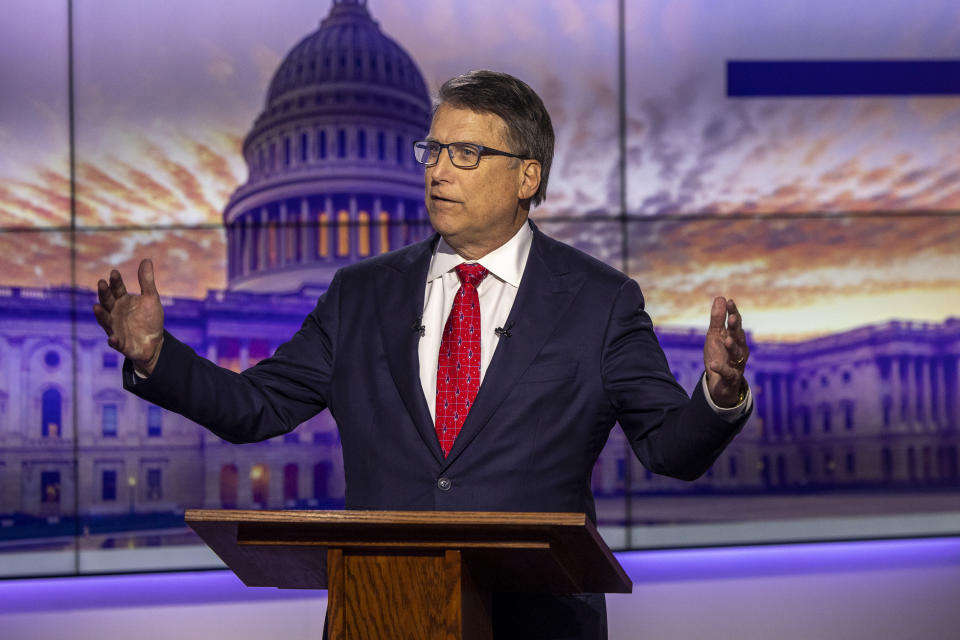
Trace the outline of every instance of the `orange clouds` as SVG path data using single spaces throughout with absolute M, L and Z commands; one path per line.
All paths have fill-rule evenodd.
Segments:
M 874 169 L 863 174 L 859 178 L 859 184 L 888 184 L 894 173 L 894 169 L 889 166 L 885 166 Z
M 822 156 L 826 152 L 830 145 L 830 139 L 822 139 L 815 142 L 808 151 L 803 160 L 803 164 L 810 166 L 815 164 Z
M 64 226 L 69 225 L 70 215 L 69 182 L 62 176 L 51 170 L 38 171 L 36 181 L 0 181 L 0 226 L 20 228 Z
M 77 192 L 78 196 L 88 198 L 96 202 L 106 204 L 112 200 L 118 200 L 125 204 L 140 207 L 149 207 L 150 203 L 139 190 L 131 188 L 106 173 L 97 167 L 87 163 L 79 163 L 78 169 Z
M 76 283 L 80 288 L 95 291 L 97 279 L 108 277 L 111 268 L 119 268 L 131 290 L 137 291 L 136 274 L 140 260 L 149 257 L 154 261 L 159 289 L 163 296 L 203 298 L 209 289 L 225 289 L 225 236 L 220 230 L 186 229 L 167 231 L 150 230 L 140 231 L 101 231 L 76 233 Z M 0 232 L 0 287 L 18 286 L 43 288 L 53 286 L 68 286 L 71 281 L 71 233 L 63 231 Z
M 846 162 L 824 173 L 820 177 L 822 181 L 830 183 L 847 183 L 857 176 L 860 170 L 858 160 L 854 159 Z
M 70 258 L 70 233 L 61 231 L 0 232 L 0 273 L 2 277 L 0 287 L 43 287 L 69 285 L 71 279 Z
M 214 177 L 220 182 L 230 184 L 235 178 L 225 158 L 215 152 L 208 146 L 194 141 L 193 146 L 193 150 L 198 162 L 199 169 L 207 175 Z
M 78 197 L 88 205 L 78 211 L 78 221 L 81 226 L 124 225 L 217 224 L 221 222 L 221 208 L 238 182 L 228 160 L 234 144 L 234 136 L 220 134 L 210 136 L 214 142 L 201 142 L 188 138 L 155 139 L 139 138 L 129 145 L 111 150 L 110 155 L 84 161 L 78 180 Z
M 137 271 L 141 258 L 151 258 L 154 263 L 158 288 L 162 296 L 204 298 L 208 289 L 225 289 L 226 255 L 224 236 L 221 230 L 188 229 L 163 231 L 87 232 L 77 234 L 77 283 L 84 288 L 95 289 L 97 279 L 106 278 L 113 267 L 121 271 L 130 290 L 137 291 Z
M 693 83 L 688 90 L 628 102 L 628 191 L 631 211 L 643 215 L 723 213 L 777 213 L 956 210 L 960 139 L 960 99 L 940 100 L 929 112 L 912 99 L 804 99 L 721 101 L 710 90 L 709 82 L 701 87 Z
M 80 227 L 165 225 L 174 224 L 217 224 L 221 222 L 222 208 L 239 181 L 230 159 L 237 157 L 236 150 L 243 140 L 234 135 L 214 132 L 206 142 L 187 138 L 155 140 L 139 138 L 124 146 L 112 147 L 107 155 L 87 154 L 78 160 L 76 172 L 76 201 L 77 223 Z M 32 170 L 35 178 L 29 181 L 0 178 L 0 227 L 25 227 L 70 226 L 70 179 L 43 165 Z
M 142 170 L 126 165 L 126 176 L 137 190 L 151 203 L 154 208 L 163 211 L 174 211 L 182 208 L 183 204 L 179 197 L 169 188 L 159 182 Z
M 829 308 L 851 297 L 881 301 L 893 296 L 912 296 L 919 304 L 913 309 L 888 309 L 891 317 L 901 314 L 940 320 L 947 314 L 960 315 L 960 304 L 954 296 L 960 289 L 960 218 L 951 216 L 931 217 L 888 217 L 872 218 L 837 218 L 757 220 L 709 220 L 630 223 L 631 274 L 640 282 L 662 322 L 670 323 L 686 317 L 692 307 L 719 294 L 734 296 L 757 311 L 823 307 L 826 311 L 821 324 L 790 332 L 812 334 L 836 331 L 838 320 L 829 316 Z M 855 311 L 843 321 L 867 325 L 878 320 L 868 310 Z M 759 333 L 777 333 L 770 327 L 760 326 Z
M 207 201 L 201 183 L 193 173 L 184 165 L 166 158 L 154 158 L 157 164 L 172 181 L 174 185 L 189 204 L 193 206 L 206 219 L 212 221 L 221 213 Z

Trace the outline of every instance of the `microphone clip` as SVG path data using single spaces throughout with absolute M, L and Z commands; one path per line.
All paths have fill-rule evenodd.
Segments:
M 504 327 L 497 327 L 494 331 L 498 338 L 507 338 L 511 337 L 512 322 Z
M 421 338 L 425 336 L 425 325 L 421 324 L 422 320 L 422 315 L 418 316 L 411 326 L 411 329 L 418 334 Z

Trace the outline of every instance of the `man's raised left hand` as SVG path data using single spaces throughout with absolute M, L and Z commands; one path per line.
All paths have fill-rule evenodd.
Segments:
M 734 301 L 718 296 L 713 300 L 710 322 L 704 347 L 704 361 L 710 398 L 718 407 L 727 408 L 736 406 L 743 398 L 746 388 L 746 383 L 743 375 L 749 354 L 749 350 L 742 326 L 742 318 Z

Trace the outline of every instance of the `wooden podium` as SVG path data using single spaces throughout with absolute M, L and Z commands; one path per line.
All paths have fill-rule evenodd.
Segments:
M 585 514 L 564 513 L 365 511 L 287 511 L 187 510 L 185 520 L 246 585 L 328 590 L 328 629 L 330 640 L 384 639 L 491 640 L 490 596 L 493 591 L 531 592 L 561 594 L 594 592 L 629 593 L 633 584 Z

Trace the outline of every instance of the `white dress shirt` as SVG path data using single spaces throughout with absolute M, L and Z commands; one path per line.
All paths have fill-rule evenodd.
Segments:
M 530 224 L 524 224 L 510 240 L 478 261 L 489 273 L 477 288 L 481 319 L 481 351 L 480 378 L 481 384 L 499 340 L 495 330 L 505 325 L 515 299 L 530 251 L 533 234 Z M 453 250 L 441 236 L 428 269 L 422 321 L 424 332 L 418 347 L 421 385 L 433 420 L 435 421 L 436 381 L 439 352 L 444 327 L 461 284 L 454 268 L 467 261 Z
M 420 381 L 432 419 L 436 421 L 436 381 L 439 351 L 444 327 L 461 283 L 454 268 L 465 262 L 478 262 L 490 272 L 477 288 L 480 306 L 481 324 L 481 349 L 480 380 L 482 385 L 486 371 L 499 340 L 496 329 L 504 326 L 513 306 L 531 248 L 533 232 L 529 224 L 524 224 L 511 239 L 497 249 L 476 261 L 467 261 L 453 250 L 441 236 L 432 258 L 427 276 L 422 321 L 424 332 L 418 347 Z M 710 407 L 723 419 L 732 422 L 741 417 L 753 403 L 749 387 L 744 402 L 732 408 L 721 408 L 715 405 L 709 395 L 704 375 L 702 384 L 704 394 Z

